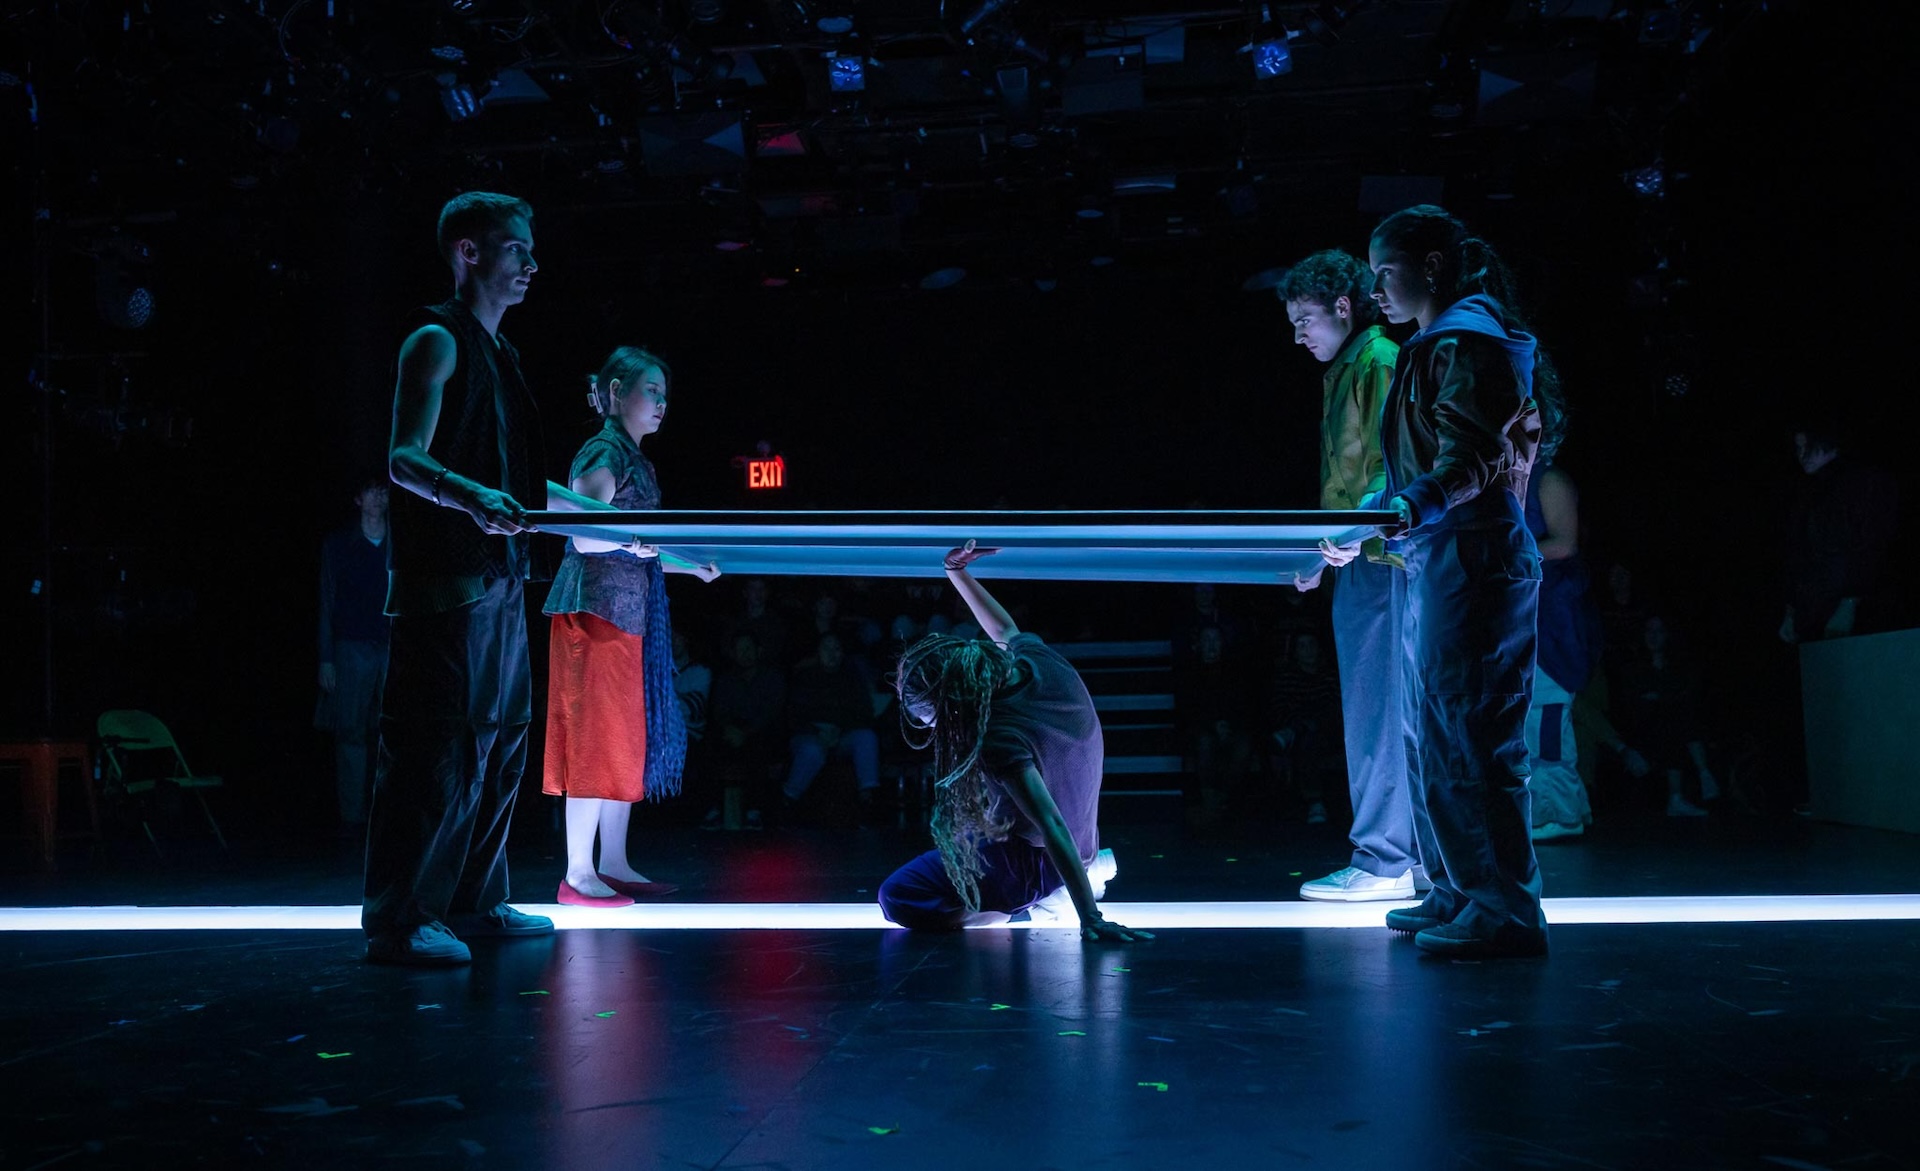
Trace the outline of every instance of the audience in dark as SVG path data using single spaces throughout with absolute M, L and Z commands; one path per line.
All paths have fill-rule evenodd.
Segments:
M 857 795 L 864 805 L 872 805 L 879 783 L 879 744 L 872 722 L 877 705 L 863 673 L 850 661 L 838 634 L 828 633 L 818 637 L 814 656 L 794 666 L 787 695 L 787 720 L 789 728 L 789 766 L 782 792 L 784 809 L 800 801 L 830 758 L 850 761 L 854 770 Z
M 1189 820 L 1200 826 L 1217 825 L 1232 805 L 1236 805 L 1253 760 L 1258 711 L 1243 668 L 1228 660 L 1225 634 L 1218 626 L 1203 626 L 1196 632 L 1192 657 L 1175 661 L 1174 718 L 1191 775 Z
M 1324 656 L 1322 635 L 1314 631 L 1302 631 L 1293 636 L 1289 655 L 1274 670 L 1269 689 L 1269 728 L 1276 774 L 1304 805 L 1308 824 L 1323 824 L 1330 818 L 1324 799 L 1330 781 L 1341 782 L 1343 768 L 1340 697 L 1337 674 Z

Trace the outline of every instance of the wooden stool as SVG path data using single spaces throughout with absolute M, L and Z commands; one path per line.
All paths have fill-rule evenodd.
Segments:
M 22 808 L 25 823 L 38 844 L 41 861 L 50 868 L 54 865 L 58 823 L 59 767 L 71 762 L 79 769 L 87 805 L 92 834 L 97 837 L 99 832 L 98 804 L 92 781 L 92 761 L 90 747 L 86 742 L 39 739 L 0 744 L 0 760 L 19 763 L 22 773 Z

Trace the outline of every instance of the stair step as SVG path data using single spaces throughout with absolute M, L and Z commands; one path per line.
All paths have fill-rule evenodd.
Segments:
M 1090 660 L 1128 658 L 1170 658 L 1172 653 L 1172 640 L 1136 640 L 1132 641 L 1106 641 L 1051 644 L 1062 656 L 1075 663 Z
M 1120 711 L 1171 711 L 1174 706 L 1174 696 L 1169 693 L 1152 694 L 1102 695 L 1093 696 L 1095 712 Z
M 1183 771 L 1183 757 L 1176 755 L 1131 755 L 1105 757 L 1104 770 L 1106 775 L 1179 774 Z

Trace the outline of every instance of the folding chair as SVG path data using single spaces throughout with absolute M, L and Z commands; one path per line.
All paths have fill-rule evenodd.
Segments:
M 222 777 L 196 774 L 187 763 L 168 727 L 155 716 L 140 710 L 122 709 L 105 712 L 97 719 L 97 734 L 102 746 L 103 787 L 109 796 L 135 796 L 156 791 L 161 784 L 192 792 L 223 852 L 229 847 L 204 795 L 205 790 L 224 786 Z M 161 754 L 162 776 L 133 766 L 132 756 L 141 753 Z M 140 821 L 151 845 L 159 854 L 159 845 L 146 815 Z

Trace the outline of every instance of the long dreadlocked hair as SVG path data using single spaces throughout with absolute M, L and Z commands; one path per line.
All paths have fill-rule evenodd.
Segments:
M 1006 839 L 1011 827 L 981 766 L 981 752 L 995 696 L 1005 687 L 1014 665 L 1010 651 L 991 641 L 934 634 L 917 641 L 902 654 L 895 677 L 903 736 L 914 749 L 933 748 L 937 781 L 931 831 L 948 876 L 968 910 L 979 910 L 979 879 L 985 873 L 980 844 Z

